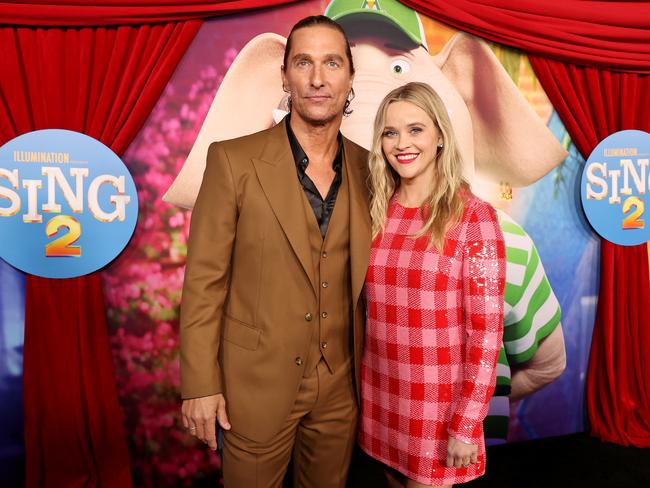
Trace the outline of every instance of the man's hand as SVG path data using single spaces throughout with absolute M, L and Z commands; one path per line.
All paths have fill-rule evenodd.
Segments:
M 226 402 L 222 393 L 214 395 L 186 400 L 182 401 L 182 418 L 184 427 L 188 429 L 190 433 L 209 445 L 210 449 L 217 450 L 216 425 L 217 420 L 221 428 L 229 431 L 231 427 L 226 412 Z
M 454 467 L 458 468 L 463 467 L 467 467 L 471 464 L 477 463 L 477 454 L 478 448 L 476 444 L 467 444 L 460 441 L 450 435 L 448 439 L 446 463 L 447 467 Z

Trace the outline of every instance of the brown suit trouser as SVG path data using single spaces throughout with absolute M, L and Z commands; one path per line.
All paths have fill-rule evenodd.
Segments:
M 336 488 L 345 486 L 350 460 L 356 437 L 358 409 L 355 397 L 351 361 L 331 374 L 322 358 L 310 376 L 303 378 L 293 409 L 280 431 L 269 442 L 258 443 L 243 437 L 231 431 L 223 431 L 223 471 L 225 488 L 262 488 L 281 487 L 288 464 L 293 453 L 293 488 Z

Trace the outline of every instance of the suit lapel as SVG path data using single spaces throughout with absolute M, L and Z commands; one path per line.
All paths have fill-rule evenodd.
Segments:
M 363 287 L 367 271 L 371 241 L 371 231 L 368 200 L 368 194 L 365 166 L 367 161 L 360 161 L 353 151 L 349 142 L 344 137 L 344 153 L 346 160 L 345 166 L 349 183 L 350 207 L 350 248 L 351 270 L 352 302 L 355 307 L 361 291 Z
M 307 229 L 308 222 L 304 213 L 303 196 L 303 190 L 297 178 L 296 168 L 286 132 L 285 122 L 283 120 L 270 130 L 266 145 L 259 159 L 255 158 L 252 160 L 261 186 L 279 223 L 311 284 L 314 294 L 317 290 Z

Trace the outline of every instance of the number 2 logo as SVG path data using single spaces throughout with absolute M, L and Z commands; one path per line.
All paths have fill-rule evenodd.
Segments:
M 81 225 L 75 218 L 65 215 L 58 215 L 49 220 L 46 226 L 46 233 L 47 237 L 52 237 L 58 234 L 63 226 L 69 231 L 46 245 L 45 250 L 46 257 L 63 257 L 68 256 L 77 257 L 81 256 L 81 246 L 72 246 L 79 238 L 81 234 Z
M 623 203 L 622 209 L 624 214 L 629 214 L 622 220 L 622 229 L 644 229 L 644 220 L 640 220 L 640 218 L 644 212 L 644 202 L 639 197 L 633 196 L 626 199 Z M 630 210 L 634 207 L 633 211 Z

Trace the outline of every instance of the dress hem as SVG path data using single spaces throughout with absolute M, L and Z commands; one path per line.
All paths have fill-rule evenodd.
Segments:
M 387 459 L 370 452 L 366 447 L 359 443 L 360 448 L 369 456 L 396 470 L 411 480 L 431 486 L 445 485 L 449 484 L 453 485 L 459 483 L 465 483 L 481 477 L 485 474 L 485 468 L 486 464 L 484 459 L 483 466 L 483 470 L 472 475 L 466 475 L 462 477 L 435 479 L 422 477 L 411 472 L 405 469 L 401 466 L 393 463 Z M 458 470 L 462 468 L 454 468 Z

